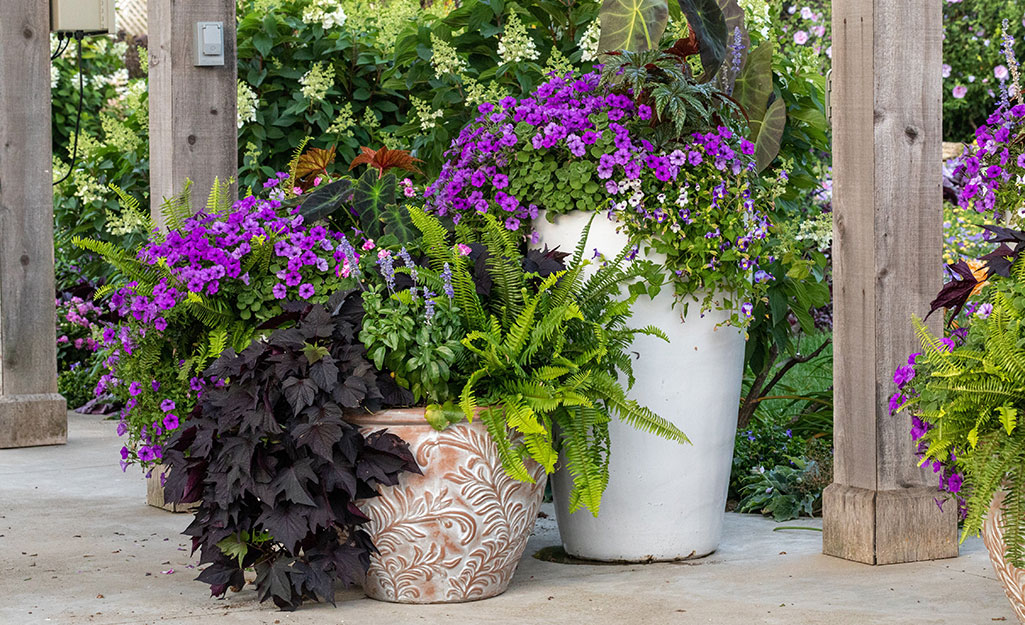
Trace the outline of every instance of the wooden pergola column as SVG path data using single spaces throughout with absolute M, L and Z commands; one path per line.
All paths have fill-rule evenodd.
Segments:
M 237 79 L 236 0 L 148 0 L 151 215 L 158 224 L 163 225 L 160 207 L 164 199 L 179 194 L 186 177 L 192 181 L 192 203 L 194 212 L 204 207 L 215 177 L 225 181 L 237 175 Z M 224 66 L 195 67 L 195 24 L 199 21 L 223 23 Z
M 833 0 L 834 335 L 835 447 L 835 482 L 824 492 L 823 549 L 825 554 L 870 564 L 886 564 L 954 557 L 958 554 L 955 504 L 936 505 L 938 480 L 928 469 L 918 468 L 911 439 L 909 414 L 889 415 L 888 398 L 896 389 L 892 382 L 893 370 L 919 348 L 911 323 L 911 315 L 923 316 L 942 284 L 941 100 L 942 0 Z M 939 332 L 941 320 L 935 315 L 933 329 Z
M 0 0 L 0 448 L 66 443 L 67 417 L 65 400 L 57 393 L 55 326 L 50 81 L 49 0 Z

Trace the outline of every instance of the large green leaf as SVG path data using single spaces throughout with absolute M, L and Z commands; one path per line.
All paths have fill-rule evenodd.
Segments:
M 726 20 L 717 0 L 679 0 L 680 7 L 686 17 L 700 44 L 700 56 L 705 73 L 702 80 L 710 80 L 714 77 L 726 56 L 727 44 L 727 27 Z
M 667 0 L 603 0 L 599 15 L 601 28 L 599 43 L 599 52 L 622 50 L 639 51 L 657 48 L 668 21 L 668 9 Z
M 764 171 L 775 159 L 779 152 L 787 118 L 785 102 L 781 99 L 777 99 L 768 107 L 756 141 L 756 167 L 758 172 Z
M 765 115 L 769 100 L 773 92 L 772 69 L 773 43 L 769 41 L 762 41 L 749 55 L 746 63 L 741 74 L 737 79 L 734 87 L 733 97 L 743 108 L 751 123 L 752 129 L 752 137 L 757 136 L 757 131 Z
M 318 187 L 307 195 L 297 197 L 297 201 L 301 202 L 301 206 L 297 212 L 304 217 L 304 223 L 312 223 L 332 216 L 339 208 L 348 203 L 353 191 L 351 180 L 344 178 L 334 182 Z
M 395 175 L 390 173 L 378 179 L 376 170 L 368 169 L 356 183 L 352 206 L 358 218 L 362 231 L 370 238 L 377 239 L 387 235 L 393 235 L 399 244 L 405 244 L 415 239 L 417 234 L 406 208 L 396 202 L 397 180 Z

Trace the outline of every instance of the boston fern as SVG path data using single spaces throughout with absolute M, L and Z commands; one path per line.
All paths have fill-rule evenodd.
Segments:
M 913 434 L 923 459 L 940 476 L 941 488 L 958 498 L 964 518 L 963 537 L 978 532 L 995 494 L 1003 488 L 1008 492 L 1002 506 L 1008 559 L 1017 567 L 1025 566 L 1025 433 L 1019 424 L 1025 401 L 1025 263 L 1017 259 L 1007 277 L 994 274 L 977 284 L 985 301 L 977 305 L 966 333 L 955 333 L 953 338 L 936 339 L 922 323 L 915 321 L 924 349 L 895 371 L 894 381 L 901 389 L 891 400 L 891 407 L 901 406 L 912 413 Z M 989 256 L 1015 257 L 1008 247 Z
M 467 257 L 468 245 L 452 245 L 450 235 L 438 219 L 418 209 L 410 209 L 412 221 L 423 234 L 423 248 L 434 271 L 421 273 L 437 292 L 449 292 L 451 307 L 458 310 L 466 331 L 461 343 L 465 351 L 460 367 L 465 374 L 457 401 L 430 410 L 437 428 L 462 418 L 483 420 L 496 444 L 505 470 L 516 479 L 530 481 L 525 459 L 535 460 L 551 473 L 561 455 L 575 483 L 570 510 L 586 507 L 596 516 L 608 478 L 608 423 L 614 416 L 640 429 L 683 443 L 688 439 L 675 426 L 628 398 L 617 377 L 620 372 L 632 379 L 628 348 L 637 333 L 666 337 L 658 328 L 631 329 L 626 326 L 634 299 L 620 300 L 620 287 L 648 270 L 644 263 L 626 263 L 626 251 L 585 277 L 586 232 L 567 269 L 546 275 L 525 272 L 518 238 L 490 215 L 483 215 L 476 233 L 463 221 L 456 230 L 459 241 L 483 245 L 487 252 L 484 261 L 490 280 L 490 290 L 483 296 L 475 278 L 477 266 Z
M 335 580 L 350 586 L 360 584 L 376 549 L 362 526 L 369 521 L 354 502 L 377 496 L 377 486 L 396 484 L 402 472 L 421 472 L 404 441 L 382 430 L 365 436 L 344 418 L 345 410 L 376 410 L 384 406 L 408 403 L 411 397 L 368 361 L 356 337 L 362 315 L 360 299 L 350 293 L 333 297 L 334 316 L 321 305 L 304 305 L 290 314 L 299 319 L 294 328 L 280 329 L 238 354 L 229 349 L 205 373 L 228 383 L 206 390 L 194 415 L 168 442 L 164 459 L 171 469 L 166 484 L 168 499 L 180 502 L 201 502 L 187 530 L 206 567 L 197 579 L 210 584 L 213 595 L 223 595 L 229 587 L 244 586 L 244 569 L 256 567 L 258 596 L 284 609 L 296 609 L 306 598 L 333 602 Z

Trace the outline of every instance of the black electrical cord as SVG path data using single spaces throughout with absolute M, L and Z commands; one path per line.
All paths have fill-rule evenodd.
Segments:
M 65 38 L 65 34 L 62 32 L 57 33 L 58 43 L 57 50 L 51 55 L 50 60 L 52 61 L 58 58 L 66 51 L 70 44 L 71 36 Z
M 84 36 L 83 31 L 76 31 L 73 36 L 77 41 L 77 60 L 79 79 L 79 101 L 77 111 L 72 162 L 67 172 L 61 179 L 54 183 L 54 186 L 61 184 L 71 175 L 77 162 L 77 153 L 84 98 L 84 77 L 82 63 L 82 40 Z

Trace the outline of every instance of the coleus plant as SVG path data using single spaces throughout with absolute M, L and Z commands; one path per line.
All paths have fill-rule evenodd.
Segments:
M 664 51 L 659 48 L 670 14 L 670 0 L 604 0 L 600 13 L 601 27 L 599 50 L 604 52 L 604 79 L 614 87 L 631 88 L 636 99 L 654 108 L 653 124 L 672 121 L 679 136 L 689 114 L 698 113 L 707 119 L 718 107 L 717 100 L 729 100 L 744 114 L 749 126 L 748 138 L 758 146 L 756 160 L 759 171 L 765 170 L 778 154 L 786 122 L 786 106 L 773 92 L 772 67 L 772 42 L 764 41 L 754 51 L 744 23 L 745 13 L 736 0 L 678 0 L 679 9 L 690 27 L 690 37 L 676 41 Z M 694 77 L 688 58 L 699 54 L 702 74 Z
M 254 566 L 259 600 L 271 599 L 281 609 L 295 609 L 306 599 L 333 602 L 335 580 L 349 586 L 360 584 L 375 550 L 369 535 L 362 528 L 369 520 L 355 502 L 375 497 L 379 486 L 396 484 L 402 472 L 421 472 L 404 441 L 382 430 L 365 436 L 343 418 L 347 410 L 375 410 L 392 405 L 407 405 L 413 397 L 370 363 L 358 339 L 363 307 L 357 292 L 339 292 L 329 302 L 330 311 L 322 305 L 290 304 L 278 322 L 296 325 L 274 331 L 266 340 L 254 342 L 238 355 L 229 348 L 205 373 L 222 382 L 209 389 L 191 418 L 167 443 L 164 460 L 171 467 L 165 486 L 168 500 L 183 503 L 201 502 L 187 531 L 206 566 L 197 579 L 210 585 L 212 595 L 224 595 L 228 588 L 244 586 L 244 570 Z
M 418 160 L 404 150 L 391 150 L 385 147 L 375 150 L 364 146 L 350 164 L 349 171 L 365 163 L 369 167 L 359 178 L 341 176 L 334 178 L 328 173 L 335 156 L 333 150 L 311 149 L 296 159 L 297 169 L 296 174 L 328 178 L 329 182 L 314 178 L 320 185 L 308 193 L 292 197 L 288 201 L 304 219 L 307 224 L 325 219 L 342 230 L 357 229 L 373 240 L 387 235 L 401 244 L 409 243 L 417 236 L 404 207 L 404 200 L 418 195 L 410 178 L 399 179 L 392 170 L 402 170 L 419 174 Z

